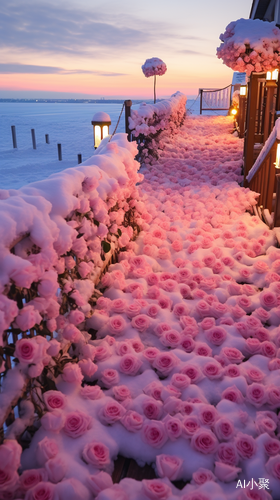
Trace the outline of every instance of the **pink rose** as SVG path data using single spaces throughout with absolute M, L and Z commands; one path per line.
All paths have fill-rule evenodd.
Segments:
M 277 296 L 274 292 L 268 291 L 264 291 L 259 294 L 259 296 L 260 302 L 262 307 L 269 310 L 275 307 L 277 307 Z
M 148 398 L 143 402 L 142 406 L 143 412 L 146 417 L 151 420 L 156 420 L 160 419 L 162 412 L 162 406 L 163 406 L 161 402 L 156 400 L 152 398 Z
M 248 383 L 258 382 L 262 382 L 263 378 L 264 380 L 265 375 L 261 370 L 256 367 L 250 367 L 252 368 L 248 368 L 244 374 L 246 379 Z
M 172 492 L 171 488 L 168 485 L 157 479 L 153 479 L 149 480 L 142 480 L 142 488 L 145 496 L 146 496 L 151 500 L 167 500 L 170 496 Z
M 202 371 L 205 376 L 211 380 L 217 380 L 222 378 L 224 374 L 224 371 L 221 365 L 213 361 L 210 361 L 204 365 Z
M 58 391 L 51 390 L 46 392 L 43 395 L 44 401 L 49 411 L 52 411 L 58 409 L 63 409 L 66 405 L 66 397 L 62 392 Z
M 143 314 L 140 314 L 132 318 L 131 325 L 132 327 L 136 329 L 141 333 L 142 333 L 148 329 L 151 323 L 151 321 L 149 317 L 147 315 Z
M 200 368 L 197 366 L 190 363 L 186 363 L 184 367 L 180 370 L 180 373 L 187 375 L 190 379 L 192 384 L 196 384 L 201 381 L 204 377 L 204 376 Z
M 37 343 L 35 338 L 27 339 L 23 338 L 21 339 L 16 341 L 16 346 L 14 356 L 18 359 L 20 363 L 25 364 L 27 364 L 36 363 L 38 358 L 39 352 L 39 347 Z
M 163 332 L 160 338 L 160 341 L 164 346 L 172 348 L 175 348 L 179 346 L 182 340 L 182 334 L 177 331 L 178 330 L 172 330 L 172 329 L 165 332 Z
M 152 420 L 145 423 L 144 424 L 142 428 L 142 437 L 144 441 L 145 442 L 151 446 L 156 448 L 160 448 L 164 445 L 168 438 L 166 434 L 164 425 L 162 421 L 154 421 Z
M 229 377 L 234 378 L 239 377 L 241 374 L 239 366 L 232 364 L 230 364 L 225 367 L 224 375 Z
M 221 399 L 225 399 L 239 404 L 244 402 L 244 398 L 240 390 L 234 385 L 230 387 L 229 387 L 223 391 L 222 396 L 221 394 Z
M 101 442 L 93 441 L 94 442 L 87 443 L 83 450 L 82 455 L 83 458 L 86 463 L 91 464 L 98 468 L 98 469 L 102 469 L 106 467 L 106 466 L 110 464 L 110 456 L 108 447 Z
M 124 313 L 127 306 L 127 304 L 126 300 L 119 298 L 120 299 L 116 299 L 111 302 L 110 307 L 113 313 L 120 314 Z
M 211 343 L 216 346 L 219 346 L 226 340 L 227 334 L 226 330 L 222 327 L 216 326 L 216 327 L 208 329 L 205 332 L 205 336 L 207 340 Z
M 186 375 L 181 373 L 176 373 L 172 375 L 171 380 L 171 384 L 175 386 L 175 387 L 179 389 L 183 389 L 187 388 L 190 384 L 191 382 L 190 378 Z
M 277 439 L 267 436 L 265 441 L 264 442 L 264 446 L 266 453 L 270 456 L 274 456 L 278 454 L 280 454 L 280 441 Z
M 242 470 L 242 469 L 229 464 L 228 464 L 221 462 L 215 462 L 215 474 L 218 479 L 223 482 L 228 483 L 236 479 L 238 474 L 243 471 Z
M 256 452 L 257 448 L 257 446 L 253 437 L 249 435 L 239 432 L 236 437 L 235 439 L 235 443 L 236 447 L 238 453 L 242 459 L 248 459 L 252 457 Z
M 131 399 L 131 393 L 127 386 L 126 385 L 122 385 L 120 386 L 116 386 L 112 388 L 112 391 L 114 396 L 117 401 L 124 401 L 127 399 Z
M 217 452 L 218 459 L 222 462 L 231 465 L 237 465 L 239 462 L 239 458 L 235 444 L 232 442 L 225 442 L 227 443 L 223 443 L 219 444 Z
M 227 364 L 234 363 L 238 364 L 241 363 L 244 358 L 244 357 L 241 351 L 233 347 L 225 347 L 221 349 L 221 353 L 219 353 L 223 356 L 227 363 Z
M 280 403 L 280 390 L 277 386 L 273 385 L 268 385 L 270 386 L 266 386 L 267 401 L 270 407 L 275 408 L 279 407 Z
M 207 302 L 203 300 L 200 300 L 197 304 L 195 308 L 196 311 L 199 316 L 199 317 L 204 318 L 208 316 L 209 316 L 210 311 L 210 307 L 208 303 L 207 305 Z
M 197 484 L 197 485 L 201 485 L 208 481 L 214 481 L 216 480 L 215 476 L 210 470 L 202 468 L 200 468 L 192 474 L 192 481 L 190 482 Z
M 279 480 L 280 478 L 280 455 L 276 455 L 271 457 L 270 457 L 265 466 L 268 473 L 272 475 L 274 477 Z
M 96 385 L 94 386 L 85 385 L 84 387 L 81 387 L 80 391 L 80 395 L 85 399 L 95 400 L 98 399 L 103 396 L 103 393 L 100 387 Z
M 59 409 L 55 409 L 50 412 L 45 413 L 41 418 L 41 422 L 42 426 L 45 430 L 58 433 L 62 429 L 64 425 L 65 419 L 64 413 L 60 410 Z
M 163 389 L 163 388 L 162 384 L 158 381 L 153 381 L 144 388 L 143 391 L 146 394 L 153 397 L 153 398 L 157 400 L 161 400 L 162 399 L 161 397 Z
M 103 370 L 100 375 L 100 381 L 104 386 L 108 388 L 119 383 L 119 375 L 118 371 L 112 368 L 108 368 L 108 369 Z
M 71 310 L 67 318 L 69 322 L 76 326 L 77 325 L 81 323 L 85 320 L 85 316 L 83 312 L 78 310 L 79 309 L 74 309 L 76 310 Z
M 163 352 L 158 354 L 157 354 L 152 364 L 153 367 L 163 376 L 168 376 L 170 372 L 174 369 L 174 367 L 178 365 L 179 361 L 179 359 L 172 353 Z
M 260 436 L 260 434 L 266 433 L 274 437 L 275 435 L 274 433 L 277 427 L 277 423 L 271 418 L 269 416 L 265 415 L 265 412 L 257 412 L 257 414 L 255 422 L 257 432 Z
M 198 413 L 199 419 L 202 424 L 202 425 L 213 426 L 217 418 L 218 414 L 217 410 L 212 406 L 207 404 L 204 405 L 204 404 L 199 407 Z
M 138 357 L 133 354 L 127 354 L 122 357 L 122 358 L 119 364 L 119 368 L 120 372 L 125 374 L 126 375 L 135 376 L 139 371 L 143 363 L 142 362 Z
M 103 471 L 101 471 L 98 473 L 87 477 L 87 485 L 94 496 L 98 496 L 99 493 L 105 489 L 110 488 L 113 486 L 113 482 L 111 476 L 107 473 Z
M 215 327 L 215 319 L 211 317 L 205 317 L 200 324 L 201 328 L 204 330 L 208 330 L 214 327 Z
M 45 466 L 48 476 L 49 481 L 56 484 L 57 483 L 61 481 L 64 477 L 66 473 L 67 469 L 67 464 L 61 457 L 57 456 L 55 458 L 51 459 L 46 462 Z
M 267 357 L 272 358 L 276 356 L 276 347 L 274 343 L 267 341 L 265 341 L 261 343 L 261 354 Z
M 91 379 L 96 372 L 98 368 L 96 364 L 93 363 L 91 359 L 81 359 L 78 363 L 79 366 L 84 377 L 89 378 Z
M 58 453 L 58 449 L 57 445 L 55 441 L 46 437 L 44 439 L 40 441 L 37 445 L 36 454 L 36 458 L 39 464 L 39 465 L 43 466 L 48 460 L 54 458 L 57 454 Z
M 99 411 L 98 415 L 99 417 L 101 422 L 105 425 L 111 425 L 121 419 L 126 412 L 125 408 L 120 404 L 117 402 L 113 400 L 106 402 L 105 404 Z
M 204 454 L 210 454 L 216 451 L 218 444 L 217 438 L 215 436 L 212 432 L 212 431 L 205 429 L 198 429 L 192 437 L 191 440 L 191 445 L 194 450 Z
M 198 417 L 194 415 L 195 416 L 187 416 L 183 418 L 182 423 L 181 421 L 183 434 L 186 437 L 190 437 L 192 436 L 199 430 L 200 426 L 199 422 Z
M 125 414 L 120 420 L 124 427 L 130 432 L 136 432 L 140 430 L 142 428 L 143 424 L 143 417 L 137 412 L 130 410 L 125 413 Z
M 267 400 L 266 393 L 264 386 L 260 384 L 256 383 L 253 383 L 247 387 L 246 393 L 246 397 L 249 403 L 258 408 L 264 404 L 265 404 Z
M 68 325 L 67 323 L 62 332 L 62 334 L 63 338 L 71 342 L 76 343 L 80 340 L 81 336 L 81 333 L 79 329 L 73 324 L 69 323 Z
M 96 345 L 95 356 L 95 360 L 98 361 L 103 361 L 111 357 L 112 353 L 112 352 L 108 343 L 103 341 L 102 343 L 97 346 Z
M 40 482 L 26 493 L 25 499 L 28 500 L 53 500 L 57 497 L 55 493 L 55 487 L 52 483 L 46 482 Z
M 111 335 L 115 335 L 114 336 L 123 334 L 126 327 L 126 322 L 122 316 L 120 315 L 113 315 L 109 320 L 107 324 L 108 329 Z
M 65 424 L 63 429 L 66 434 L 70 437 L 75 439 L 81 436 L 87 432 L 92 425 L 92 421 L 91 417 L 87 414 L 83 412 L 79 411 L 73 411 L 66 416 Z
M 165 430 L 169 439 L 172 441 L 174 441 L 180 437 L 182 433 L 182 426 L 181 422 L 178 418 L 168 415 L 164 418 L 163 423 L 164 421 Z
M 212 349 L 206 343 L 202 342 L 196 342 L 195 346 L 194 353 L 200 356 L 208 357 L 212 356 Z
M 35 309 L 33 305 L 26 305 L 21 309 L 20 309 L 17 317 L 15 322 L 17 327 L 22 331 L 24 332 L 35 326 L 35 324 L 40 324 L 42 320 L 42 318 L 38 311 L 38 310 Z
M 196 344 L 193 338 L 193 335 L 191 334 L 187 334 L 189 335 L 184 335 L 184 336 L 181 340 L 181 344 L 180 344 L 182 348 L 185 352 L 190 353 L 194 350 Z M 185 333 L 183 330 L 183 334 Z
M 47 353 L 49 356 L 54 357 L 58 356 L 59 352 L 61 348 L 61 346 L 59 342 L 55 339 L 51 339 L 48 343 L 48 346 Z
M 64 367 L 62 375 L 62 379 L 66 382 L 75 384 L 80 385 L 83 379 L 83 376 L 80 367 L 76 364 L 70 363 L 69 361 Z
M 24 493 L 35 486 L 39 483 L 43 481 L 47 481 L 48 478 L 47 471 L 43 468 L 39 469 L 32 469 L 26 470 L 23 472 L 19 478 L 19 487 Z
M 219 441 L 228 441 L 232 439 L 235 433 L 235 429 L 233 424 L 228 418 L 224 417 L 220 417 L 216 421 L 214 425 L 214 430 L 217 437 Z
M 162 454 L 156 456 L 156 467 L 158 475 L 163 478 L 166 477 L 171 481 L 175 481 L 182 478 L 182 470 L 183 460 L 176 456 L 166 455 Z

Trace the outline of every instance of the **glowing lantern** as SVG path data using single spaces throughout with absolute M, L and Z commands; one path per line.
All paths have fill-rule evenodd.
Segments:
M 247 96 L 247 85 L 241 85 L 240 88 L 240 96 L 245 97 Z
M 276 70 L 267 71 L 266 76 L 266 80 L 269 81 L 276 81 L 277 83 L 278 79 L 278 75 L 279 71 L 278 69 L 274 69 Z
M 276 154 L 276 158 L 275 167 L 276 169 L 280 169 L 280 142 L 278 142 L 277 145 Z
M 103 139 L 109 135 L 109 126 L 111 125 L 111 121 L 110 117 L 107 113 L 103 112 L 97 112 L 93 117 L 91 122 L 93 126 L 94 147 L 97 148 L 102 140 Z

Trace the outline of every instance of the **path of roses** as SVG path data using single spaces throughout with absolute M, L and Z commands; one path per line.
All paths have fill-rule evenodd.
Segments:
M 87 327 L 96 331 L 97 340 L 75 345 L 75 355 L 79 356 L 79 364 L 67 364 L 62 375 L 56 381 L 57 390 L 45 392 L 44 399 L 47 409 L 30 447 L 22 456 L 23 471 L 16 497 L 3 494 L 0 498 L 51 499 L 145 500 L 280 499 L 280 450 L 278 409 L 280 405 L 279 373 L 280 365 L 280 250 L 275 247 L 274 235 L 262 222 L 247 211 L 255 203 L 256 194 L 239 186 L 243 142 L 231 135 L 231 120 L 226 117 L 188 117 L 179 134 L 167 143 L 159 161 L 142 169 L 145 178 L 141 185 L 141 203 L 146 206 L 148 214 L 142 222 L 142 230 L 137 240 L 128 244 L 126 250 L 119 255 L 119 263 L 112 265 L 102 280 L 103 296 L 98 299 L 96 310 Z M 118 486 L 112 484 L 113 461 L 118 454 L 135 459 L 139 464 L 152 463 L 159 479 L 138 481 L 123 479 Z M 11 469 L 19 463 L 20 452 L 13 440 L 6 441 L 5 456 L 11 457 Z M 269 479 L 270 493 L 257 487 L 235 488 L 239 479 L 247 484 L 253 477 L 258 484 L 260 478 Z M 171 482 L 180 479 L 188 482 L 181 492 Z

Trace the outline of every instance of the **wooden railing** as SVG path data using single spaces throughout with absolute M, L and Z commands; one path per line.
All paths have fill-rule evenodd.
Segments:
M 250 170 L 246 178 L 250 189 L 260 194 L 258 202 L 259 211 L 271 228 L 280 226 L 280 175 L 279 170 L 276 166 L 276 161 L 277 147 L 280 142 L 277 137 L 276 127 L 274 127 L 255 163 Z M 274 217 L 270 217 L 273 211 Z

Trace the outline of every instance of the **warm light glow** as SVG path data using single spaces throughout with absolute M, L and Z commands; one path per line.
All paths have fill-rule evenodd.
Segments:
M 247 86 L 245 85 L 241 85 L 240 88 L 240 96 L 246 96 L 247 94 Z
M 272 71 L 268 71 L 266 74 L 266 80 L 267 80 L 270 81 L 268 80 L 278 81 L 278 75 L 279 71 L 280 70 L 276 69 Z
M 96 149 L 99 145 L 101 141 L 101 126 L 99 125 L 94 125 L 94 145 Z
M 104 125 L 103 128 L 103 138 L 107 137 L 109 134 L 109 129 L 108 125 Z
M 238 109 L 234 108 L 231 110 L 231 113 L 234 117 L 237 113 L 237 110 Z
M 280 169 L 280 143 L 277 144 L 276 157 L 275 168 L 278 169 Z

